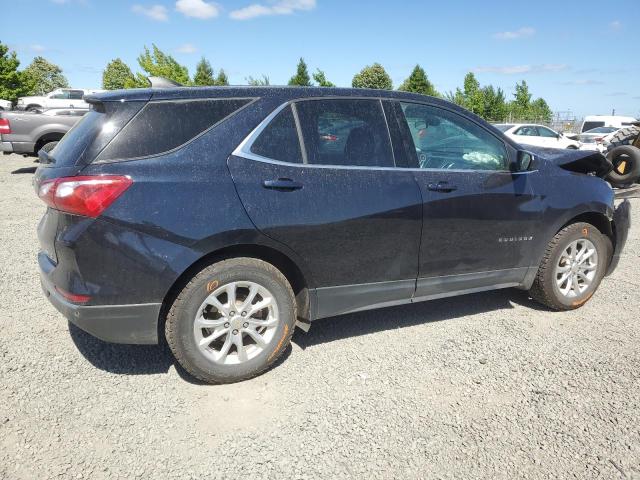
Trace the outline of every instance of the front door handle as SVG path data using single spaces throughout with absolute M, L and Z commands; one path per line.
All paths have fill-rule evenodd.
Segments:
M 263 182 L 263 186 L 268 189 L 271 189 L 285 191 L 291 191 L 298 190 L 303 188 L 303 184 L 288 178 L 279 178 L 276 180 L 266 180 Z
M 428 190 L 433 191 L 447 193 L 457 190 L 457 187 L 445 181 L 441 181 L 436 183 L 431 183 L 427 185 Z

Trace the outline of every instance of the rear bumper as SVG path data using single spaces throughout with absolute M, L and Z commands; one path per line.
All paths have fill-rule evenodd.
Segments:
M 73 324 L 95 337 L 106 342 L 128 344 L 158 344 L 158 321 L 161 303 L 121 305 L 93 305 L 87 306 L 74 304 L 68 301 L 59 293 L 55 289 L 49 280 L 47 273 L 50 268 L 50 262 L 44 253 L 40 253 L 38 257 L 40 268 L 41 285 L 46 296 L 56 309 L 66 317 Z
M 615 235 L 616 241 L 613 256 L 606 274 L 609 275 L 617 268 L 623 250 L 626 243 L 631 223 L 631 205 L 629 201 L 625 199 L 615 210 L 613 218 L 613 222 L 615 229 Z
M 35 144 L 32 142 L 12 142 L 2 141 L 0 144 L 0 151 L 7 153 L 34 153 L 35 148 Z

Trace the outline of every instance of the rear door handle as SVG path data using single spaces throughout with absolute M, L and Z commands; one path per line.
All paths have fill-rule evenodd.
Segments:
M 428 190 L 433 191 L 447 193 L 457 190 L 457 187 L 445 181 L 441 181 L 436 183 L 431 183 L 427 185 Z
M 263 182 L 263 186 L 268 189 L 278 190 L 285 191 L 291 191 L 298 190 L 303 188 L 303 184 L 288 178 L 279 178 L 276 180 L 266 180 Z

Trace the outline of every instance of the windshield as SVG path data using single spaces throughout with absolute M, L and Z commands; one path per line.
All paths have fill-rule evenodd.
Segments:
M 508 124 L 495 124 L 494 127 L 503 132 L 505 132 L 510 129 L 514 127 L 514 125 Z

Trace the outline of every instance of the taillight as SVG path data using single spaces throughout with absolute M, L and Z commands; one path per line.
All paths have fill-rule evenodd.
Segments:
M 9 120 L 4 118 L 0 118 L 0 134 L 12 134 L 10 125 Z
M 95 218 L 97 217 L 113 203 L 133 182 L 131 178 L 126 176 L 103 176 L 88 176 L 66 177 L 45 181 L 38 187 L 38 197 L 51 207 L 64 212 Z

